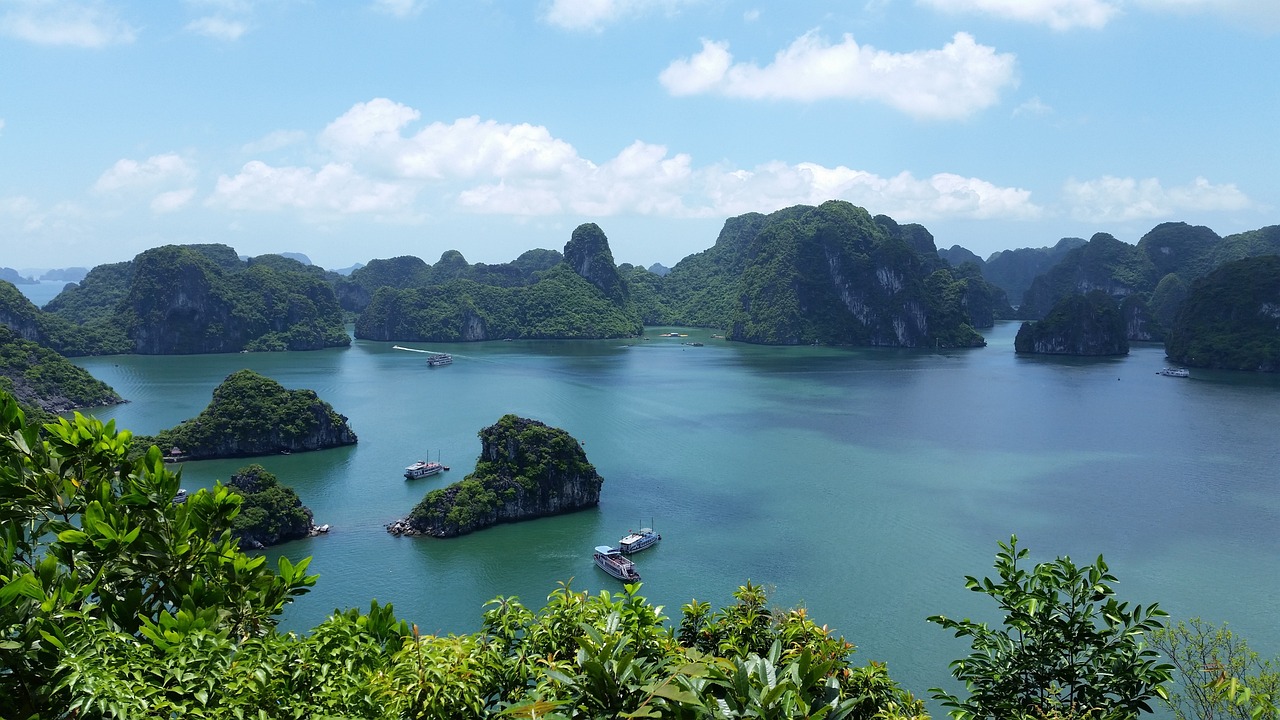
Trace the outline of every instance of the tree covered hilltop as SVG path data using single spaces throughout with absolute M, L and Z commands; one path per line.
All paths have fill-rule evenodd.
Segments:
M 454 537 L 494 525 L 570 512 L 598 505 L 603 480 L 587 458 L 581 444 L 564 430 L 508 413 L 479 432 L 482 448 L 475 470 L 458 483 L 428 492 L 406 519 L 392 524 L 388 529 L 394 534 L 429 535 L 436 537 Z
M 354 444 L 359 440 L 348 425 L 346 417 L 338 413 L 311 390 L 289 390 L 273 380 L 246 368 L 231 374 L 214 389 L 211 402 L 199 415 L 145 440 L 162 448 L 170 459 L 196 460 L 266 455 L 284 452 L 303 452 Z

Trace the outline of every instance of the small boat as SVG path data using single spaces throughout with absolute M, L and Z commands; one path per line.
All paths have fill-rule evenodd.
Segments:
M 606 546 L 596 546 L 593 557 L 595 564 L 612 576 L 625 582 L 640 582 L 641 577 L 633 562 L 621 554 L 619 549 Z
M 1157 372 L 1159 374 L 1165 376 L 1172 377 L 1189 378 L 1190 374 L 1188 369 L 1184 368 L 1174 368 L 1166 367 Z
M 627 555 L 635 553 L 645 549 L 657 543 L 661 539 L 661 535 L 657 533 L 651 528 L 642 528 L 637 531 L 632 531 L 626 536 L 619 541 L 619 548 L 620 552 Z
M 404 475 L 406 479 L 414 479 L 436 475 L 448 469 L 440 463 L 427 460 L 428 461 L 419 461 L 405 468 Z
M 427 363 L 429 367 L 437 367 L 452 364 L 453 360 L 452 356 L 447 353 L 433 353 L 427 356 Z
M 180 488 L 177 492 L 172 502 L 175 505 L 183 504 L 187 501 L 188 497 L 188 490 Z

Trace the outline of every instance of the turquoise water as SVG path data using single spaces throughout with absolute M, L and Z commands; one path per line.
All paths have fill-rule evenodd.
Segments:
M 1011 350 L 1016 323 L 988 331 L 988 348 L 939 352 L 877 349 L 779 348 L 726 343 L 696 329 L 686 338 L 620 342 L 507 342 L 429 346 L 456 354 L 453 366 L 428 369 L 421 355 L 362 340 L 345 349 L 303 353 L 88 358 L 77 361 L 132 402 L 97 414 L 145 434 L 198 414 L 224 376 L 247 366 L 292 387 L 312 388 L 349 419 L 361 442 L 352 448 L 255 459 L 294 487 L 332 533 L 274 549 L 295 559 L 311 554 L 320 584 L 287 612 L 285 627 L 305 631 L 335 608 L 364 607 L 375 597 L 430 633 L 475 631 L 485 600 L 511 594 L 537 607 L 561 580 L 591 592 L 620 586 L 591 564 L 591 549 L 651 521 L 665 539 L 636 558 L 647 595 L 674 617 L 692 597 L 722 605 L 745 580 L 770 586 L 777 604 L 802 605 L 859 646 L 859 659 L 888 661 L 891 673 L 918 695 L 948 680 L 947 664 L 968 649 L 923 618 L 934 613 L 995 619 L 981 596 L 963 589 L 963 576 L 989 573 L 998 542 L 1015 532 L 1037 561 L 1068 553 L 1081 562 L 1105 554 L 1124 600 L 1159 603 L 1174 615 L 1228 622 L 1266 656 L 1280 655 L 1280 444 L 1280 378 L 1195 370 L 1190 380 L 1161 377 L 1162 347 L 1138 345 L 1127 358 L 1085 361 L 1017 358 Z M 509 411 L 538 419 L 573 433 L 605 479 L 599 509 L 499 527 L 454 540 L 389 537 L 382 525 L 407 513 L 426 491 L 463 478 L 479 454 L 477 431 Z M 183 469 L 185 487 L 205 487 L 250 461 L 189 462 Z M 402 467 L 438 453 L 451 472 L 405 482 Z

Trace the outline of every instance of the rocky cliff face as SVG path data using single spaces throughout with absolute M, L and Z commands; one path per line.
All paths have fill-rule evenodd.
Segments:
M 1116 302 L 1103 291 L 1094 291 L 1086 295 L 1075 295 L 1060 301 L 1043 320 L 1036 322 L 1024 322 L 1015 339 L 1015 351 L 1020 354 L 1044 354 L 1090 356 L 1127 355 L 1129 348 L 1125 319 Z
M 210 405 L 199 415 L 157 435 L 153 441 L 165 453 L 191 460 L 251 456 L 309 451 L 354 444 L 358 439 L 347 423 L 347 419 L 318 397 L 314 391 L 304 389 L 290 390 L 271 379 L 249 370 L 241 370 L 231 375 L 215 389 Z
M 508 415 L 481 431 L 482 451 L 474 472 L 461 481 L 446 488 L 431 491 L 406 519 L 387 527 L 392 534 L 428 535 L 439 537 L 453 537 L 502 523 L 519 521 L 574 511 L 598 505 L 603 480 L 586 458 L 579 442 L 566 432 L 534 420 Z
M 598 289 L 610 300 L 620 306 L 625 305 L 628 299 L 627 287 L 618 271 L 604 232 L 595 223 L 586 223 L 575 229 L 564 249 L 564 261 L 580 276 L 587 280 Z

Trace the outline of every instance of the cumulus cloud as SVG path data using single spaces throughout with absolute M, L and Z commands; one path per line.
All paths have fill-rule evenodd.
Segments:
M 672 95 L 718 94 L 736 98 L 808 101 L 839 98 L 879 101 L 916 118 L 953 119 L 966 117 L 999 101 L 1000 91 L 1015 84 L 1015 57 L 976 43 L 972 36 L 961 31 L 942 49 L 894 53 L 859 44 L 848 34 L 833 45 L 811 30 L 776 55 L 772 64 L 762 67 L 752 63 L 734 63 L 726 42 L 703 41 L 703 49 L 693 56 L 672 62 L 658 78 Z
M 1233 184 L 1216 185 L 1201 177 L 1186 185 L 1165 188 L 1157 178 L 1140 179 L 1105 176 L 1094 180 L 1082 181 L 1070 180 L 1064 185 L 1063 196 L 1070 213 L 1075 219 L 1093 222 L 1140 220 L 1171 217 L 1190 211 L 1225 211 L 1247 209 L 1255 204 Z
M 35 44 L 72 46 L 88 48 L 101 48 L 109 45 L 132 43 L 138 31 L 116 15 L 114 10 L 97 0 L 72 1 L 68 0 L 11 0 L 0 15 L 0 33 Z
M 698 0 L 553 0 L 542 18 L 548 23 L 566 30 L 581 31 L 597 31 L 608 25 L 629 17 L 633 17 L 654 11 L 673 13 L 678 12 L 681 6 Z
M 329 163 L 317 170 L 305 167 L 274 167 L 260 161 L 252 161 L 245 164 L 239 173 L 233 176 L 220 176 L 209 204 L 232 209 L 265 211 L 285 209 L 308 210 L 329 213 L 347 214 L 394 211 L 405 207 L 412 201 L 413 189 L 401 184 L 374 181 L 362 175 L 347 163 Z
M 1116 0 L 916 0 L 921 4 L 949 13 L 984 14 L 1010 20 L 1048 26 L 1055 30 L 1063 31 L 1079 27 L 1102 28 L 1120 11 Z
M 471 213 L 539 217 L 571 213 L 578 216 L 644 215 L 666 217 L 720 217 L 840 198 L 911 221 L 939 218 L 1033 218 L 1042 214 L 1026 190 L 999 186 L 981 179 L 945 173 L 919 179 L 907 173 L 886 177 L 841 166 L 829 167 L 814 163 L 767 163 L 749 170 L 717 165 L 697 167 L 689 154 L 671 152 L 664 146 L 636 140 L 611 158 L 595 161 L 582 157 L 573 146 L 541 126 L 503 123 L 471 117 L 414 128 L 422 115 L 413 108 L 382 98 L 356 105 L 326 126 L 316 145 L 330 157 L 322 167 L 277 167 L 258 160 L 246 164 L 237 175 L 220 177 L 211 204 L 235 209 L 267 211 L 287 209 L 324 214 L 374 213 L 386 217 L 420 214 L 421 197 L 432 198 Z
M 181 156 L 172 153 L 161 155 L 155 155 L 141 162 L 127 158 L 119 160 L 99 177 L 92 189 L 98 192 L 111 192 L 136 189 L 149 190 L 168 184 L 187 182 L 194 178 L 195 172 Z
M 187 206 L 196 194 L 195 188 L 185 188 L 161 193 L 152 199 L 151 204 L 152 211 L 158 214 L 173 212 Z
M 554 174 L 565 163 L 579 162 L 576 152 L 568 143 L 553 137 L 546 127 L 523 124 L 505 124 L 472 116 L 448 124 L 436 122 L 406 137 L 401 131 L 420 117 L 419 111 L 386 99 L 378 99 L 358 104 L 324 129 L 319 143 L 342 159 L 357 159 L 398 177 L 432 179 L 543 175 Z
M 245 22 L 214 16 L 208 16 L 193 21 L 186 26 L 186 30 L 218 40 L 235 41 L 247 32 L 248 26 Z

